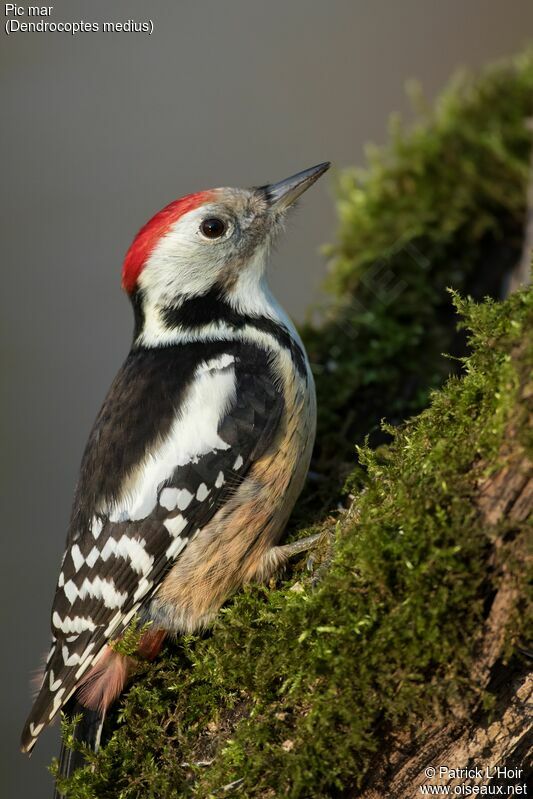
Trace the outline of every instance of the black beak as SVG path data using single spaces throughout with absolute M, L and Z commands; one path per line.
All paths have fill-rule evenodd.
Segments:
M 279 182 L 260 187 L 258 190 L 264 193 L 271 209 L 277 212 L 282 212 L 294 203 L 300 195 L 318 180 L 318 178 L 328 170 L 330 166 L 330 162 L 324 162 L 296 174 Z

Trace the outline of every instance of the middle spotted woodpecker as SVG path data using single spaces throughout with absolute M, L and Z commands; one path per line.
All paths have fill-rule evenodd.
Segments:
M 282 225 L 287 208 L 330 167 L 325 162 L 278 183 L 247 190 L 221 188 L 189 195 L 166 206 L 139 231 L 125 257 L 122 283 L 133 304 L 135 323 L 132 349 L 114 381 L 93 428 L 83 456 L 64 556 L 52 609 L 52 643 L 40 689 L 22 736 L 22 751 L 30 751 L 42 730 L 62 708 L 70 715 L 81 712 L 77 737 L 96 749 L 106 711 L 121 692 L 131 670 L 131 659 L 109 644 L 123 636 L 130 623 L 149 624 L 139 643 L 139 655 L 151 658 L 157 654 L 167 634 L 189 633 L 209 625 L 226 599 L 246 582 L 267 579 L 288 557 L 309 547 L 310 539 L 283 546 L 279 540 L 305 480 L 314 440 L 316 407 L 314 385 L 306 354 L 297 332 L 268 289 L 264 274 L 271 242 Z M 62 771 L 65 776 L 76 766 L 76 753 L 64 754 Z

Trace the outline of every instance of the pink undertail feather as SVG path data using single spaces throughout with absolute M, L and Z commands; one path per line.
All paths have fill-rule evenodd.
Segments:
M 80 704 L 92 710 L 97 710 L 104 715 L 123 690 L 128 678 L 133 671 L 135 662 L 133 658 L 118 653 L 109 646 L 105 647 L 104 653 L 95 664 L 80 681 L 77 692 L 77 697 Z M 151 661 L 156 657 L 162 646 L 166 633 L 160 630 L 148 630 L 141 638 L 137 652 L 140 657 Z
M 74 735 L 76 741 L 84 744 L 94 751 L 98 750 L 101 744 L 107 710 L 120 694 L 135 666 L 135 657 L 122 655 L 110 646 L 106 646 L 102 655 L 78 685 L 75 696 L 71 701 L 69 712 L 71 716 L 81 715 L 75 726 Z M 59 760 L 59 774 L 63 777 L 69 777 L 78 769 L 86 765 L 84 753 L 67 747 L 63 740 Z M 162 646 L 166 633 L 159 630 L 148 630 L 141 638 L 136 652 L 139 657 L 149 660 L 155 658 Z M 54 799 L 64 799 L 56 784 Z
M 127 680 L 129 669 L 128 658 L 114 651 L 111 647 L 107 646 L 104 653 L 81 680 L 78 687 L 77 694 L 78 701 L 85 707 L 105 714 L 108 708 L 121 693 Z

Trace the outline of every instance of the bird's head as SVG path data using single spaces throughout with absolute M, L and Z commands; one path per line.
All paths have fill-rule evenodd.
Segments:
M 270 244 L 282 225 L 286 212 L 303 192 L 313 184 L 329 167 L 329 163 L 322 163 L 279 182 L 251 189 L 218 188 L 188 195 L 171 203 L 160 211 L 138 232 L 125 257 L 122 278 L 123 287 L 137 305 L 149 306 L 153 309 L 178 305 L 216 290 L 238 311 L 247 311 L 261 285 Z

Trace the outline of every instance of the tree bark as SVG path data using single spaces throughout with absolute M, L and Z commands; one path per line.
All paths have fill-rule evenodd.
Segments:
M 377 757 L 370 782 L 359 796 L 363 799 L 408 799 L 425 795 L 474 796 L 473 786 L 485 786 L 484 795 L 525 795 L 533 769 L 533 676 L 530 669 L 533 653 L 524 652 L 506 665 L 501 660 L 512 614 L 519 612 L 520 588 L 504 565 L 498 576 L 499 587 L 487 611 L 474 680 L 482 693 L 489 689 L 496 701 L 489 711 L 483 709 L 481 700 L 472 717 L 449 720 L 429 720 L 417 734 L 398 735 L 387 743 L 388 753 Z M 497 461 L 498 469 L 478 482 L 475 502 L 490 537 L 494 536 L 493 551 L 495 564 L 497 551 L 512 534 L 512 522 L 523 522 L 530 517 L 533 504 L 533 468 L 516 434 L 517 425 L 510 425 Z M 527 381 L 521 389 L 522 409 L 529 407 L 528 424 L 532 423 L 531 401 L 533 397 L 533 384 Z M 514 557 L 527 561 L 527 543 L 523 535 L 512 543 Z M 427 786 L 448 786 L 443 792 L 433 791 Z M 498 531 L 505 519 L 504 533 Z

